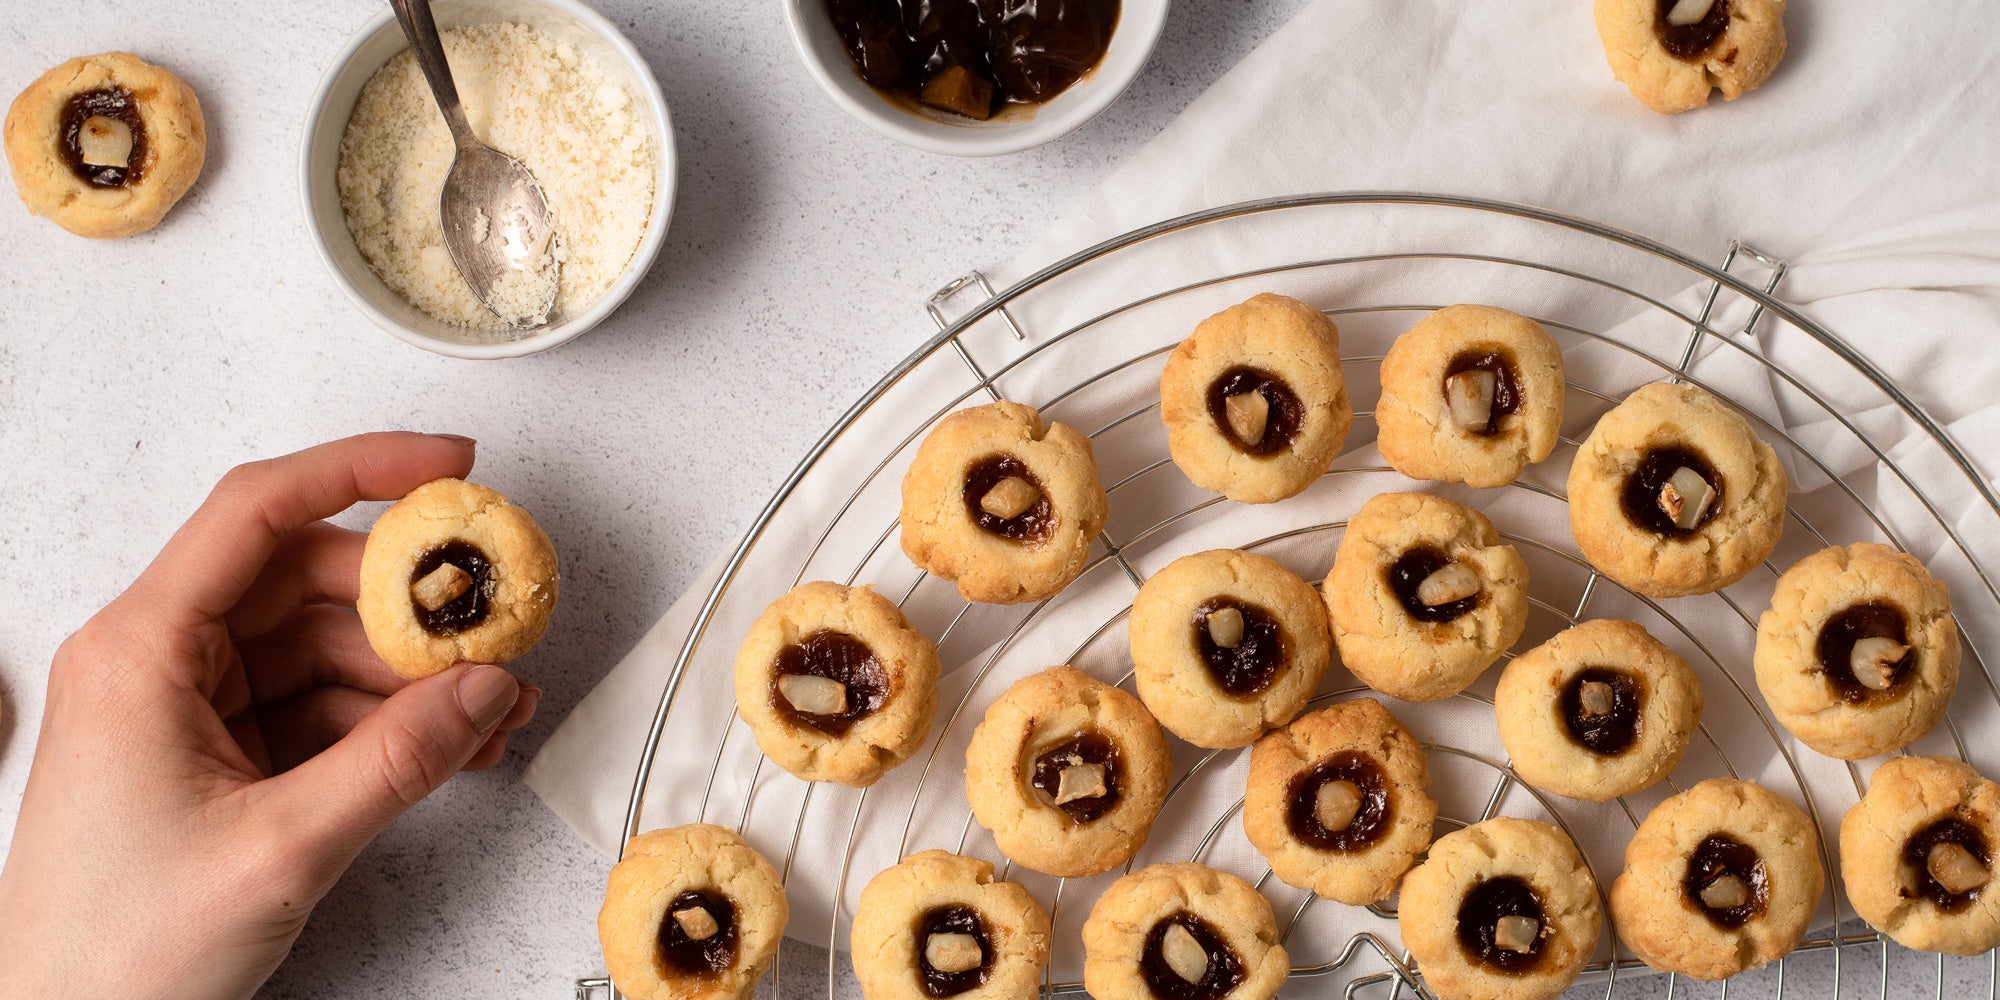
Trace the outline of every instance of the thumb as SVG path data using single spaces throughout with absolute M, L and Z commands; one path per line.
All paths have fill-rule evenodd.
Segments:
M 275 780 L 287 786 L 279 792 L 307 836 L 350 858 L 392 821 L 445 782 L 471 759 L 520 696 L 520 683 L 500 666 L 460 665 L 411 684 L 387 699 L 338 742 Z

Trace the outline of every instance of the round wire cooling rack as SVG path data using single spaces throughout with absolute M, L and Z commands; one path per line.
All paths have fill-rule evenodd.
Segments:
M 1402 193 L 1352 193 L 1256 201 L 1161 222 L 1071 256 L 998 293 L 976 272 L 950 283 L 926 303 L 940 331 L 872 388 L 814 447 L 759 515 L 703 600 L 665 682 L 634 778 L 624 830 L 699 820 L 732 823 L 780 866 L 793 901 L 793 930 L 823 919 L 824 969 L 776 957 L 769 988 L 786 997 L 821 979 L 832 998 L 845 969 L 839 946 L 855 892 L 882 865 L 927 846 L 984 856 L 1035 892 L 1055 922 L 1045 995 L 1077 994 L 1078 928 L 1094 893 L 1120 872 L 1074 884 L 1015 869 L 973 823 L 958 782 L 963 746 L 985 705 L 1018 676 L 1064 661 L 1129 687 L 1123 623 L 1139 582 L 1177 554 L 1218 546 L 1263 550 L 1318 584 L 1351 512 L 1373 493 L 1403 488 L 1441 493 L 1486 511 L 1531 566 L 1530 624 L 1516 651 L 1588 617 L 1634 618 L 1696 666 L 1707 698 L 1700 734 L 1677 770 L 1655 788 L 1606 805 L 1567 800 L 1521 782 L 1492 733 L 1492 670 L 1466 694 L 1427 706 L 1388 703 L 1419 735 L 1432 761 L 1439 834 L 1503 812 L 1551 819 L 1580 843 L 1604 898 L 1631 832 L 1653 803 L 1708 776 L 1757 779 L 1807 808 L 1818 826 L 1827 890 L 1813 929 L 1791 958 L 1714 986 L 1651 972 L 1619 946 L 1610 919 L 1576 996 L 1827 995 L 2000 991 L 2000 958 L 1954 959 L 1909 953 L 1851 917 L 1834 861 L 1838 820 L 1873 766 L 1825 760 L 1791 742 L 1767 713 L 1748 670 L 1757 617 L 1782 566 L 1825 545 L 1875 539 L 1918 554 L 1951 587 L 1967 656 L 1950 718 L 1908 751 L 1978 759 L 2000 736 L 2000 689 L 1985 666 L 1983 643 L 2000 634 L 2000 593 L 1985 566 L 2000 566 L 2000 499 L 1961 448 L 1905 391 L 1841 340 L 1774 296 L 1788 263 L 1736 242 L 1714 267 L 1640 236 L 1546 210 L 1478 199 Z M 1751 578 L 1711 595 L 1657 603 L 1596 574 L 1570 540 L 1562 487 L 1570 456 L 1595 419 L 1637 385 L 1661 379 L 1691 382 L 1729 399 L 1778 450 L 1794 483 L 1779 551 Z M 946 672 L 929 744 L 874 789 L 801 783 L 769 763 L 720 704 L 741 623 L 807 578 L 874 584 L 937 641 Z M 969 604 L 904 561 L 893 542 L 900 471 L 930 426 L 961 406 L 1008 398 L 1090 434 L 1114 513 L 1083 577 L 1061 596 L 1019 609 Z M 1170 462 L 1157 416 L 1157 377 L 1165 355 L 1203 315 L 1266 289 L 1321 304 L 1343 329 L 1343 369 L 1357 415 L 1343 455 L 1312 490 L 1278 505 L 1250 509 L 1194 489 Z M 1567 386 L 1562 446 L 1510 487 L 1479 491 L 1407 480 L 1385 468 L 1371 446 L 1381 352 L 1423 313 L 1462 300 L 1505 306 L 1535 318 L 1564 346 Z M 1428 997 L 1421 971 L 1396 944 L 1394 902 L 1347 908 L 1282 885 L 1240 837 L 1242 751 L 1205 751 L 1174 741 L 1176 776 L 1152 839 L 1133 864 L 1192 859 L 1237 871 L 1270 896 L 1294 963 L 1292 993 Z M 1335 662 L 1313 705 L 1368 693 Z M 602 978 L 578 981 L 579 999 L 611 992 Z M 946 311 L 969 296 L 984 296 L 954 321 Z

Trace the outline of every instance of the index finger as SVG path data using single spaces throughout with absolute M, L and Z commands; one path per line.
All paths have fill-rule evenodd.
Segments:
M 244 595 L 285 534 L 337 513 L 362 500 L 394 500 L 432 479 L 466 476 L 474 465 L 475 443 L 464 437 L 399 431 L 356 435 L 277 458 L 244 464 L 229 471 L 124 595 L 168 624 L 189 627 L 220 618 Z

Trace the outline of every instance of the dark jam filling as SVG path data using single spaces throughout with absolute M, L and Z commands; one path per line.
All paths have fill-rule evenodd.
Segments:
M 671 902 L 657 932 L 659 965 L 664 979 L 676 976 L 705 976 L 717 974 L 730 967 L 735 958 L 738 938 L 733 906 L 728 898 L 712 891 L 696 890 L 682 893 Z M 699 906 L 707 910 L 718 926 L 718 932 L 704 940 L 698 942 L 688 937 L 672 914 L 692 906 Z
M 470 584 L 463 594 L 434 610 L 426 609 L 412 597 L 412 609 L 419 624 L 429 635 L 448 636 L 464 632 L 485 620 L 491 609 L 492 566 L 484 551 L 469 542 L 454 540 L 427 550 L 417 561 L 409 580 L 411 586 L 446 563 L 455 566 L 472 577 Z
M 1964 848 L 1990 871 L 1991 861 L 1984 837 L 1976 827 L 1955 817 L 1946 817 L 1932 823 L 1913 834 L 1905 844 L 1902 854 L 1904 863 L 1914 868 L 1916 895 L 1929 900 L 1938 910 L 1948 913 L 1960 912 L 1980 897 L 1986 886 L 1980 886 L 1962 893 L 1950 893 L 1930 875 L 1928 867 L 1928 852 L 1934 845 L 1953 842 Z
M 1608 756 L 1623 753 L 1636 743 L 1641 731 L 1641 705 L 1643 691 L 1640 679 L 1621 671 L 1593 667 L 1582 670 L 1565 685 L 1559 696 L 1559 709 L 1569 735 L 1578 744 L 1595 753 Z M 1582 702 L 1582 687 L 1588 682 L 1608 684 L 1612 690 L 1611 712 L 1603 715 L 1586 715 Z
M 1878 698 L 1894 698 L 1914 677 L 1915 650 L 1906 652 L 1903 659 L 1894 665 L 1888 689 L 1878 691 L 1864 685 L 1854 676 L 1851 658 L 1853 647 L 1862 639 L 1879 637 L 1891 639 L 1902 645 L 1908 645 L 1907 625 L 1902 611 L 1891 604 L 1872 602 L 1850 607 L 1833 616 L 1822 626 L 1815 644 L 1820 668 L 1843 702 L 1857 705 Z
M 1104 767 L 1105 794 L 1055 806 L 1079 824 L 1088 823 L 1111 811 L 1119 799 L 1120 755 L 1115 744 L 1103 734 L 1093 730 L 1086 730 L 1036 757 L 1032 765 L 1031 784 L 1053 803 L 1059 790 L 1061 773 L 1064 768 L 1081 764 L 1098 764 Z
M 1725 501 L 1720 478 L 1710 463 L 1699 453 L 1678 446 L 1649 449 L 1626 480 L 1621 499 L 1625 515 L 1635 524 L 1665 537 L 1683 537 L 1694 534 L 1717 516 Z M 1694 527 L 1690 529 L 1679 528 L 1660 505 L 1661 490 L 1680 467 L 1692 468 L 1716 493 Z
M 1451 563 L 1450 557 L 1443 552 L 1429 547 L 1418 547 L 1405 553 L 1386 569 L 1388 585 L 1411 617 L 1426 623 L 1444 623 L 1455 619 L 1477 607 L 1480 594 L 1432 607 L 1423 604 L 1418 595 L 1422 582 L 1433 573 Z
M 977 462 L 967 474 L 963 494 L 968 513 L 980 528 L 990 533 L 1009 540 L 1034 543 L 1044 541 L 1054 529 L 1054 518 L 1051 503 L 1039 479 L 1018 459 L 1010 455 L 996 454 Z M 1035 488 L 1039 496 L 1032 505 L 1013 518 L 1002 518 L 986 512 L 980 502 L 993 487 L 1008 478 L 1020 478 Z
M 1140 960 L 1140 973 L 1154 996 L 1163 1000 L 1216 1000 L 1227 995 L 1247 978 L 1242 961 L 1209 924 L 1191 912 L 1181 911 L 1157 922 L 1147 936 Z M 1204 975 L 1199 982 L 1191 983 L 1179 976 L 1166 961 L 1163 951 L 1163 942 L 1168 929 L 1176 925 L 1184 927 L 1205 952 L 1208 959 Z
M 1538 933 L 1528 951 L 1517 952 L 1499 947 L 1495 940 L 1497 921 L 1504 916 L 1523 916 L 1537 921 L 1538 931 L 1547 929 L 1543 908 L 1535 892 L 1521 879 L 1505 876 L 1484 881 L 1472 888 L 1461 903 L 1458 913 L 1457 934 L 1461 947 L 1473 960 L 1503 972 L 1519 974 L 1531 970 L 1543 957 L 1545 935 Z
M 1698 61 L 1709 51 L 1727 30 L 1730 20 L 1730 0 L 1715 0 L 1703 19 L 1690 25 L 1678 26 L 1669 23 L 1668 15 L 1676 5 L 1676 0 L 1656 0 L 1655 29 L 1662 46 L 1669 54 L 1685 61 Z
M 90 184 L 101 187 L 119 187 L 137 183 L 147 151 L 147 136 L 131 93 L 123 87 L 80 92 L 70 98 L 64 108 L 58 147 L 64 161 L 75 175 Z M 83 162 L 79 136 L 84 125 L 92 117 L 111 118 L 124 123 L 131 132 L 132 144 L 126 167 L 89 165 Z
M 917 962 L 924 991 L 927 996 L 940 999 L 961 994 L 985 984 L 991 973 L 994 957 L 991 941 L 977 912 L 966 906 L 947 906 L 930 909 L 919 920 L 916 933 Z M 927 955 L 927 944 L 932 934 L 966 934 L 975 938 L 981 950 L 981 964 L 973 969 L 957 972 L 945 972 L 930 966 Z
M 826 9 L 861 78 L 880 92 L 983 120 L 1009 105 L 1038 105 L 1055 97 L 1100 63 L 1120 15 L 1117 0 L 825 0 Z M 961 94 L 955 98 L 942 98 L 936 89 L 942 85 Z
M 1225 437 L 1246 453 L 1257 455 L 1274 454 L 1288 447 L 1302 428 L 1305 415 L 1304 405 L 1282 380 L 1275 375 L 1250 367 L 1236 367 L 1226 371 L 1211 384 L 1207 393 L 1208 408 L 1211 416 Z M 1240 440 L 1231 428 L 1227 411 L 1227 399 L 1251 392 L 1261 393 L 1270 407 L 1264 431 L 1258 442 Z
M 1717 927 L 1728 930 L 1739 928 L 1766 909 L 1769 896 L 1768 872 L 1756 849 L 1723 834 L 1712 834 L 1703 840 L 1689 857 L 1683 883 L 1683 891 L 1689 904 L 1701 912 Z M 1749 899 L 1740 906 L 1721 908 L 1709 907 L 1700 896 L 1709 885 L 1726 876 L 1734 876 L 1743 881 L 1749 890 Z
M 1230 695 L 1245 697 L 1260 693 L 1272 683 L 1285 665 L 1286 651 L 1282 630 L 1277 620 L 1263 608 L 1218 596 L 1196 608 L 1192 623 L 1197 647 L 1211 675 L 1219 686 Z M 1208 615 L 1232 607 L 1242 615 L 1244 627 L 1241 641 L 1234 649 L 1215 645 L 1208 627 Z
M 1490 437 L 1498 432 L 1502 418 L 1518 412 L 1521 402 L 1521 391 L 1511 357 L 1496 350 L 1464 352 L 1452 360 L 1445 373 L 1445 378 L 1469 371 L 1483 371 L 1492 373 L 1495 378 L 1494 395 L 1487 425 L 1477 433 Z
M 1346 751 L 1335 755 L 1295 779 L 1291 784 L 1287 814 L 1288 826 L 1297 839 L 1314 848 L 1345 853 L 1362 850 L 1379 841 L 1389 827 L 1392 817 L 1389 802 L 1386 776 L 1372 758 L 1362 752 Z M 1355 784 L 1361 793 L 1361 803 L 1350 823 L 1341 830 L 1329 830 L 1321 824 L 1317 814 L 1317 796 L 1323 786 L 1340 779 Z
M 855 723 L 878 710 L 886 699 L 889 683 L 886 672 L 870 647 L 855 637 L 839 631 L 820 630 L 781 650 L 776 658 L 772 684 L 772 700 L 780 716 L 796 724 L 812 728 L 833 737 L 842 736 Z M 779 679 L 791 675 L 807 675 L 831 679 L 846 686 L 845 710 L 834 715 L 799 712 L 780 691 Z

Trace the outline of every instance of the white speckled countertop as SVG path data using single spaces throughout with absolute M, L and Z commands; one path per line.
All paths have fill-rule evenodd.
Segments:
M 602 972 L 593 922 L 608 862 L 582 843 L 519 782 L 520 770 L 551 728 L 736 533 L 831 420 L 928 332 L 921 296 L 969 267 L 996 268 L 1302 5 L 1302 0 L 1179 0 L 1151 64 L 1123 100 L 1086 128 L 1045 148 L 995 160 L 963 160 L 908 150 L 846 118 L 812 84 L 786 40 L 779 2 L 595 0 L 648 57 L 669 98 L 682 167 L 673 227 L 653 274 L 616 316 L 575 342 L 538 357 L 490 364 L 445 360 L 403 345 L 367 323 L 336 290 L 307 242 L 296 189 L 300 121 L 326 64 L 379 2 L 18 0 L 0 20 L 0 101 L 67 57 L 122 48 L 175 69 L 200 95 L 209 124 L 209 160 L 199 184 L 158 229 L 129 241 L 89 242 L 27 215 L 0 180 L 0 286 L 9 304 L 0 343 L 0 725 L 0 829 L 11 830 L 40 722 L 45 669 L 60 640 L 125 586 L 228 466 L 362 430 L 397 427 L 464 432 L 482 441 L 478 477 L 530 507 L 557 541 L 564 563 L 564 598 L 548 640 L 518 667 L 547 692 L 538 717 L 495 771 L 458 778 L 387 831 L 320 906 L 266 996 L 569 996 L 574 978 Z

